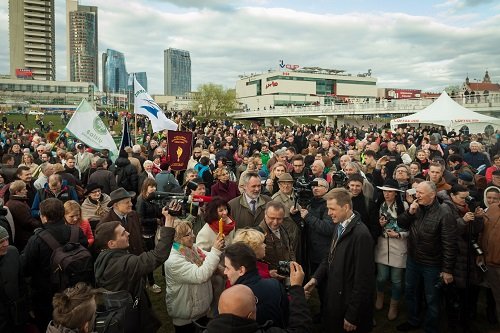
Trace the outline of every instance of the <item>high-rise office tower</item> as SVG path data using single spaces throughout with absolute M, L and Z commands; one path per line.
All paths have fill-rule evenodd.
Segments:
M 134 90 L 133 85 L 133 79 L 132 77 L 134 74 L 136 79 L 142 87 L 147 91 L 148 91 L 147 78 L 147 73 L 145 72 L 134 72 L 136 73 L 131 73 L 127 74 L 129 75 L 128 83 L 129 83 L 128 87 L 130 91 L 133 91 Z
M 93 82 L 97 87 L 98 83 L 98 18 L 97 7 L 79 5 L 77 0 L 66 0 L 67 41 L 67 70 L 68 80 L 74 82 Z
M 164 94 L 171 96 L 181 96 L 191 91 L 191 61 L 189 51 L 182 50 L 171 48 L 164 50 Z
M 125 58 L 123 53 L 111 49 L 107 49 L 106 53 L 102 53 L 102 87 L 104 92 L 113 93 L 126 93 L 127 89 L 128 77 L 125 64 Z
M 12 78 L 16 76 L 16 69 L 28 69 L 32 71 L 34 80 L 55 80 L 55 23 L 54 0 L 9 0 L 9 27 L 10 49 L 10 70 Z

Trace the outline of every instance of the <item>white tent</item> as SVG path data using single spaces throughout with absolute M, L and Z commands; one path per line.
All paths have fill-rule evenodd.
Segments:
M 484 133 L 486 126 L 491 125 L 495 131 L 500 128 L 500 119 L 484 115 L 470 110 L 462 106 L 449 97 L 447 93 L 443 91 L 439 98 L 426 108 L 414 114 L 400 118 L 391 120 L 390 123 L 392 129 L 396 129 L 398 125 L 405 124 L 415 125 L 420 124 L 433 124 L 443 126 L 449 131 L 454 130 L 458 132 L 463 126 L 467 126 L 470 133 Z

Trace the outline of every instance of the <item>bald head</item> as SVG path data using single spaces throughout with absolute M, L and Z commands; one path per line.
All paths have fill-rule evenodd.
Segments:
M 237 284 L 225 290 L 221 295 L 219 300 L 218 307 L 219 314 L 231 314 L 243 318 L 256 319 L 256 304 L 255 297 L 251 289 L 246 286 L 241 284 Z

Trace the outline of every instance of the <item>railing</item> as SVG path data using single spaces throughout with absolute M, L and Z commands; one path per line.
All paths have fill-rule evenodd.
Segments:
M 253 118 L 272 117 L 295 116 L 317 116 L 355 114 L 363 115 L 370 114 L 393 113 L 414 113 L 423 109 L 433 103 L 436 99 L 407 99 L 403 100 L 398 100 L 362 103 L 352 103 L 316 106 L 277 106 L 270 109 L 254 110 L 250 110 L 230 113 L 227 115 L 236 118 Z M 500 112 L 500 95 L 492 96 L 481 96 L 478 102 L 478 99 L 453 98 L 457 103 L 474 111 L 485 112 Z

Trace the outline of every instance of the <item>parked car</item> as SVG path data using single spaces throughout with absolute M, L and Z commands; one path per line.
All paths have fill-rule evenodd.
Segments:
M 38 111 L 34 110 L 30 110 L 28 114 L 31 115 L 42 115 L 45 113 Z

